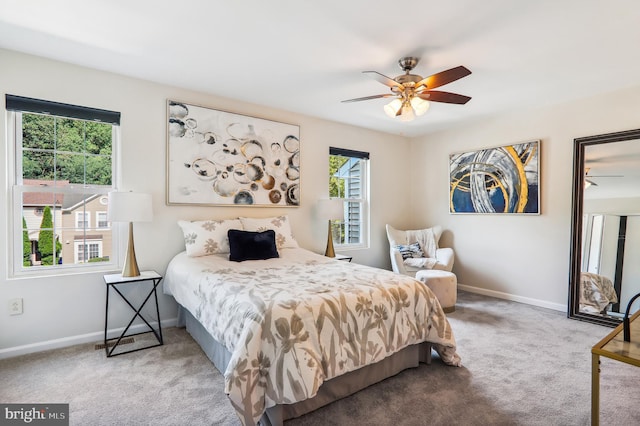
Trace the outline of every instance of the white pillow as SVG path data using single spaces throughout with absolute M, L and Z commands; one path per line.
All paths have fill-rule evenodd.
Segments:
M 179 220 L 178 225 L 182 228 L 187 255 L 191 257 L 196 257 L 213 254 L 230 252 L 228 233 L 228 229 L 238 229 L 242 230 L 242 224 L 240 220 L 236 219 L 228 220 L 187 221 Z
M 278 249 L 285 248 L 298 248 L 299 246 L 292 233 L 289 220 L 287 215 L 267 218 L 253 218 L 241 217 L 239 218 L 245 231 L 250 231 L 259 232 L 267 230 L 274 230 L 276 234 L 276 244 Z

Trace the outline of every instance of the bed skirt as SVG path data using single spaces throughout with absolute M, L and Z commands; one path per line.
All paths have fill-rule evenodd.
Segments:
M 260 425 L 269 426 L 282 426 L 284 421 L 301 416 L 337 400 L 353 394 L 371 385 L 397 374 L 406 369 L 416 367 L 421 363 L 431 364 L 432 343 L 424 342 L 406 348 L 376 363 L 328 380 L 323 383 L 314 397 L 291 404 L 283 404 L 268 408 L 260 421 Z M 220 343 L 215 340 L 187 309 L 179 306 L 178 325 L 185 326 L 188 332 L 200 346 L 217 369 L 223 374 L 231 358 L 231 354 Z

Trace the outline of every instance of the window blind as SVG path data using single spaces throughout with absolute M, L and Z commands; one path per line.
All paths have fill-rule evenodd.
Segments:
M 118 125 L 120 124 L 120 112 L 99 109 L 56 102 L 6 94 L 6 109 L 10 111 L 17 111 L 37 113 L 92 121 L 96 121 Z
M 329 147 L 330 155 L 334 155 L 355 158 L 364 159 L 369 160 L 369 153 L 367 152 L 358 151 L 333 147 Z

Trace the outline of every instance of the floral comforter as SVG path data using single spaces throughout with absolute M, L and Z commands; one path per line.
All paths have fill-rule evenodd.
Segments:
M 259 261 L 229 262 L 225 254 L 190 258 L 183 253 L 176 256 L 168 268 L 164 284 L 165 293 L 173 295 L 178 303 L 187 308 L 214 338 L 228 349 L 232 356 L 225 373 L 225 391 L 244 424 L 255 424 L 267 408 L 279 404 L 291 403 L 313 397 L 324 381 L 378 361 L 410 345 L 425 341 L 433 342 L 443 361 L 451 365 L 460 365 L 451 328 L 435 296 L 425 285 L 411 278 L 388 271 L 327 258 L 302 249 L 282 249 L 279 258 Z

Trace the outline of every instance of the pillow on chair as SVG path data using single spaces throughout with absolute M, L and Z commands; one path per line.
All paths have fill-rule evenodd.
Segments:
M 425 256 L 419 244 L 416 242 L 411 244 L 405 245 L 396 245 L 395 248 L 399 251 L 402 256 L 403 260 L 410 258 L 422 258 Z

